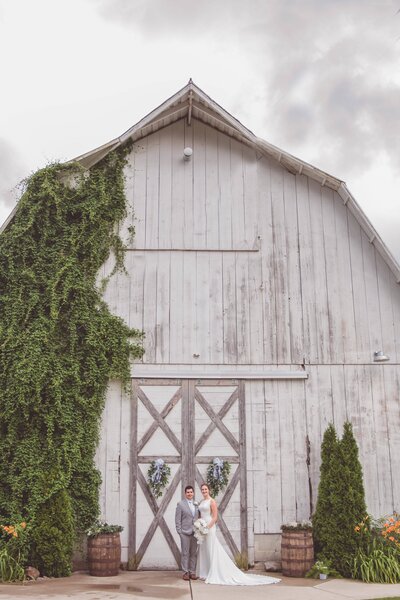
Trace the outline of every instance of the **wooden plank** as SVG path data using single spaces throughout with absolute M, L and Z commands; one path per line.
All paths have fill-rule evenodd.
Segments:
M 134 202 L 134 216 L 135 236 L 133 242 L 135 247 L 145 247 L 146 225 L 146 201 L 147 179 L 146 163 L 147 149 L 147 138 L 144 138 L 134 145 L 133 152 L 135 157 L 134 162 L 133 194 Z
M 382 329 L 382 338 L 384 345 L 381 349 L 393 359 L 396 355 L 395 331 L 394 326 L 394 313 L 391 294 L 391 282 L 393 278 L 393 275 L 389 268 L 378 253 L 376 253 L 377 278 L 378 284 L 379 303 L 381 327 Z
M 232 216 L 231 211 L 232 209 L 230 177 L 231 179 L 230 166 L 230 161 L 231 145 L 230 138 L 222 133 L 218 133 L 218 175 L 219 197 L 219 240 L 221 248 L 232 248 Z
M 171 248 L 175 238 L 172 234 L 172 144 L 172 127 L 167 127 L 159 131 L 159 190 L 160 194 L 159 211 L 158 236 L 158 243 L 159 247 L 164 249 Z
M 357 355 L 356 362 L 361 363 L 369 362 L 371 359 L 371 351 L 369 337 L 369 325 L 366 297 L 366 289 L 363 259 L 362 240 L 363 233 L 359 224 L 349 211 L 348 216 L 349 240 L 351 267 L 354 312 L 355 322 L 356 348 Z
M 193 142 L 193 212 L 194 248 L 206 248 L 206 207 L 205 203 L 206 193 L 206 179 L 205 175 L 206 147 L 205 134 L 206 126 L 195 119 L 192 124 L 194 133 Z
M 258 175 L 256 154 L 254 149 L 248 147 L 243 145 L 242 151 L 243 169 L 243 189 L 244 211 L 244 246 L 249 248 L 253 247 L 258 235 L 257 205 L 255 201 L 257 194 L 258 183 L 257 176 Z
M 196 314 L 195 337 L 195 356 L 192 357 L 190 362 L 199 361 L 203 364 L 208 364 L 210 361 L 210 305 L 209 298 L 211 290 L 209 277 L 210 273 L 210 254 L 197 253 L 196 260 Z
M 329 299 L 327 315 L 329 328 L 329 335 L 327 341 L 329 348 L 330 362 L 335 364 L 344 363 L 344 340 L 342 323 L 345 318 L 346 313 L 353 310 L 352 300 L 349 306 L 344 307 L 341 303 L 341 293 L 339 281 L 339 271 L 344 267 L 338 259 L 338 246 L 346 242 L 338 238 L 335 225 L 335 212 L 333 191 L 324 187 L 321 189 L 322 199 L 322 214 L 324 253 L 326 264 L 327 279 L 326 277 L 326 286 Z
M 307 431 L 305 401 L 305 386 L 304 381 L 293 381 L 289 382 L 292 417 L 293 437 L 294 469 L 294 480 L 296 493 L 295 500 L 296 515 L 295 520 L 298 521 L 311 518 L 310 503 L 310 491 L 308 478 L 307 459 Z
M 278 397 L 279 425 L 281 433 L 280 440 L 281 486 L 282 510 L 282 522 L 287 523 L 296 519 L 296 500 L 297 496 L 295 462 L 294 427 L 292 408 L 292 390 L 290 381 L 280 381 L 278 387 Z
M 214 420 L 212 418 L 210 423 L 197 442 L 195 446 L 195 453 L 197 454 L 211 434 L 215 430 L 217 426 Z M 231 395 L 226 402 L 221 408 L 218 414 L 218 419 L 223 419 L 235 402 L 238 398 L 239 393 L 238 388 L 233 391 Z M 197 384 L 196 387 L 200 387 Z
M 239 248 L 248 247 L 244 245 L 245 235 L 244 228 L 245 218 L 244 195 L 243 170 L 243 145 L 231 138 L 231 152 L 230 156 L 231 160 L 231 175 L 230 179 L 231 189 L 231 202 L 232 207 L 231 211 L 232 221 L 232 243 L 234 248 Z
M 183 271 L 181 275 L 183 282 L 183 300 L 181 317 L 182 323 L 182 333 L 181 337 L 182 355 L 182 359 L 185 364 L 195 362 L 194 354 L 199 353 L 196 344 L 196 313 L 197 295 L 196 291 L 197 265 L 197 253 L 184 252 L 183 255 Z M 174 293 L 171 289 L 171 299 Z M 170 310 L 170 303 L 168 303 L 168 310 Z
M 219 504 L 219 510 L 223 513 L 227 507 L 228 504 L 231 499 L 234 492 L 238 484 L 240 485 L 240 468 L 237 468 L 234 474 L 228 484 L 224 492 L 224 494 Z
M 146 481 L 141 471 L 138 469 L 138 482 L 154 514 L 154 518 L 139 547 L 137 553 L 139 559 L 143 556 L 158 526 L 162 531 L 179 568 L 180 562 L 180 553 L 175 541 L 170 532 L 163 516 L 168 505 L 178 485 L 181 478 L 181 473 L 179 468 L 165 493 L 159 507 L 149 489 Z
M 144 253 L 144 263 L 143 298 L 143 329 L 145 333 L 144 344 L 145 353 L 144 354 L 144 362 L 149 362 L 151 363 L 155 361 L 157 340 L 156 315 L 157 308 L 156 301 L 157 296 L 155 292 L 157 289 L 157 256 L 152 254 Z
M 364 232 L 362 233 L 362 245 L 365 285 L 366 301 L 367 305 L 369 329 L 369 347 L 372 354 L 374 351 L 383 349 L 382 342 L 382 336 L 380 316 L 379 295 L 376 265 L 376 252 L 374 248 L 369 242 Z
M 281 439 L 281 434 L 279 426 L 278 389 L 279 382 L 273 380 L 265 382 L 265 406 L 264 410 L 265 428 L 265 446 L 266 462 L 265 483 L 267 492 L 266 499 L 266 527 L 263 531 L 255 530 L 255 533 L 264 533 L 265 530 L 271 533 L 280 532 L 282 521 L 281 473 L 281 457 L 280 453 Z M 264 483 L 258 488 L 259 481 L 255 480 L 254 495 L 256 498 L 264 487 Z
M 184 232 L 185 224 L 184 220 L 185 208 L 184 185 L 184 172 L 185 166 L 183 157 L 184 141 L 184 121 L 183 119 L 171 125 L 172 139 L 172 190 L 171 213 L 171 225 L 173 232 L 173 247 L 185 248 L 185 239 Z
M 248 532 L 247 509 L 247 472 L 246 449 L 246 422 L 245 399 L 245 390 L 244 383 L 242 380 L 239 384 L 239 449 L 240 461 L 238 469 L 240 470 L 240 520 L 241 542 L 241 553 L 247 552 L 248 548 Z
M 187 161 L 183 160 L 183 169 L 184 173 L 183 178 L 184 202 L 184 232 L 183 230 L 184 244 L 185 248 L 194 248 L 194 188 L 193 181 L 194 167 L 193 154 L 191 159 Z M 193 148 L 193 127 L 188 125 L 184 120 L 184 139 L 182 149 L 188 147 Z
M 329 325 L 327 288 L 327 276 L 323 232 L 323 223 L 321 197 L 321 186 L 313 180 L 309 180 L 309 194 L 312 246 L 312 250 L 314 258 L 314 270 L 313 277 L 308 281 L 302 280 L 304 284 L 312 286 L 314 294 L 314 308 L 316 320 L 317 346 L 317 362 L 325 364 L 330 362 Z
M 155 363 L 168 363 L 169 355 L 170 327 L 170 294 L 171 296 L 170 281 L 171 258 L 170 254 L 161 252 L 157 254 L 157 277 L 156 275 L 157 287 L 155 292 L 156 300 L 156 326 L 155 337 L 156 341 L 155 350 Z
M 248 283 L 248 271 L 247 256 L 240 255 L 236 255 L 236 328 L 237 350 L 237 359 L 238 363 L 247 364 L 250 362 L 250 326 L 249 328 L 250 313 Z
M 296 190 L 296 178 L 285 170 L 283 183 L 284 189 L 284 206 L 285 224 L 287 274 L 289 314 L 290 347 L 291 363 L 302 364 L 304 356 L 303 323 L 303 313 L 300 268 L 299 243 L 298 214 Z
M 312 237 L 311 224 L 310 205 L 308 187 L 308 178 L 299 174 L 296 178 L 297 204 L 298 208 L 299 246 L 300 270 L 302 299 L 303 319 L 303 359 L 304 363 L 316 363 L 318 360 L 318 333 L 316 321 L 314 279 L 314 259 Z
M 237 309 L 236 302 L 236 271 L 235 266 L 236 258 L 236 254 L 224 254 L 222 258 L 223 297 L 223 360 L 224 364 L 235 364 L 238 362 L 237 351 L 237 317 L 236 313 Z
M 137 475 L 138 468 L 137 465 L 137 402 L 138 404 L 137 389 L 138 383 L 132 379 L 132 386 L 130 430 L 130 452 L 129 487 L 130 491 L 129 506 L 128 539 L 128 559 L 136 554 L 136 517 L 137 495 L 136 497 Z
M 209 340 L 209 362 L 212 364 L 221 364 L 223 361 L 223 337 L 224 333 L 223 326 L 223 280 L 222 276 L 223 266 L 223 260 L 222 255 L 211 257 L 210 254 L 209 267 L 209 296 L 208 300 L 209 312 L 209 325 L 210 329 L 208 338 Z
M 160 417 L 164 420 L 170 412 L 176 405 L 182 397 L 182 388 L 179 388 L 172 397 L 161 412 Z M 145 433 L 137 444 L 137 453 L 140 453 L 143 448 L 155 432 L 159 426 L 158 421 L 155 420 L 149 428 Z
M 209 404 L 201 394 L 196 387 L 194 394 L 195 394 L 195 398 L 206 413 L 215 424 L 217 429 L 222 433 L 234 450 L 239 454 L 239 443 L 234 437 L 219 417 L 214 411 Z
M 339 330 L 343 341 L 344 357 L 344 361 L 348 363 L 357 361 L 357 343 L 356 333 L 353 288 L 352 283 L 351 256 L 349 248 L 348 215 L 350 214 L 348 209 L 338 197 L 334 205 L 335 226 L 337 241 L 337 255 L 336 259 L 339 266 L 338 273 L 338 283 L 341 312 L 341 327 L 336 334 L 335 338 L 337 339 Z
M 171 255 L 170 286 L 169 316 L 170 328 L 169 355 L 168 364 L 185 364 L 188 357 L 184 357 L 183 330 L 182 316 L 184 309 L 184 299 L 183 295 L 184 285 L 182 276 L 184 263 L 183 252 L 178 252 Z
M 260 237 L 259 242 L 261 250 L 262 286 L 260 290 L 262 292 L 263 332 L 263 358 L 264 362 L 270 364 L 276 361 L 277 350 L 276 311 L 275 280 L 273 275 L 274 271 L 274 255 L 273 232 L 271 185 L 270 162 L 263 157 L 258 162 L 258 177 L 259 187 L 256 199 L 258 207 L 258 233 Z
M 220 227 L 219 222 L 220 217 L 219 212 L 219 200 L 218 171 L 218 153 L 217 130 L 206 126 L 205 135 L 205 200 L 206 222 L 206 248 L 220 247 L 219 232 Z
M 290 321 L 288 291 L 287 254 L 287 246 L 285 224 L 283 178 L 283 170 L 281 166 L 271 165 L 271 195 L 273 227 L 274 261 L 274 266 L 273 275 L 275 282 L 276 314 L 277 334 L 277 353 L 275 359 L 277 363 L 289 364 L 291 351 L 290 346 L 290 331 L 289 327 Z
M 151 415 L 158 424 L 160 428 L 164 433 L 169 440 L 175 447 L 180 454 L 182 450 L 181 443 L 173 432 L 149 400 L 143 391 L 139 386 L 137 392 L 138 397 Z
M 146 228 L 145 241 L 146 247 L 158 247 L 159 237 L 159 220 L 160 190 L 159 185 L 160 163 L 160 144 L 159 133 L 157 132 L 148 136 L 147 140 L 146 167 L 147 182 L 146 191 Z
M 368 511 L 372 514 L 378 514 L 379 504 L 379 488 L 380 484 L 379 480 L 385 476 L 378 470 L 377 457 L 377 444 L 381 442 L 376 439 L 376 435 L 375 414 L 370 377 L 370 369 L 374 366 L 359 365 L 357 369 L 358 373 L 359 400 L 360 404 L 359 410 L 361 425 L 359 431 L 355 431 L 355 437 L 361 440 L 360 450 L 362 450 L 361 462 L 363 466 L 364 481 Z
M 399 400 L 400 378 L 398 365 L 380 365 L 376 367 L 382 369 L 384 378 L 388 431 L 388 436 L 390 456 L 390 469 L 392 488 L 392 497 L 386 499 L 384 514 L 399 510 L 400 486 L 399 476 L 400 468 L 400 455 L 399 451 L 400 445 L 400 421 Z

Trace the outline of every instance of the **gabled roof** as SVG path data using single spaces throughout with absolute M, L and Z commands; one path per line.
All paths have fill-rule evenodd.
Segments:
M 255 149 L 264 155 L 276 161 L 293 174 L 303 174 L 318 182 L 321 186 L 326 186 L 336 191 L 367 235 L 370 242 L 375 246 L 379 253 L 395 275 L 396 281 L 400 284 L 400 266 L 382 240 L 364 213 L 343 181 L 286 152 L 255 135 L 206 94 L 190 79 L 188 84 L 120 136 L 103 145 L 76 158 L 84 167 L 89 168 L 98 162 L 111 151 L 117 148 L 129 140 L 137 141 L 182 118 L 186 118 L 189 124 L 193 118 L 197 119 Z M 12 219 L 15 213 L 15 208 L 0 230 L 4 229 Z

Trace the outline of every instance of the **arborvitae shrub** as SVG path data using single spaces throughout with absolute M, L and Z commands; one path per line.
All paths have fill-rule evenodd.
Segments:
M 325 433 L 322 446 L 321 478 L 318 493 L 317 505 L 313 520 L 315 547 L 318 558 L 330 560 L 333 567 L 346 577 L 351 575 L 351 562 L 357 549 L 358 539 L 354 529 L 355 525 L 362 520 L 366 512 L 365 500 L 361 466 L 358 457 L 358 449 L 353 434 L 351 424 L 347 422 L 344 426 L 344 433 L 342 439 L 338 441 L 333 424 L 329 425 Z
M 50 498 L 40 507 L 40 511 L 36 519 L 32 535 L 32 561 L 39 570 L 42 575 L 53 577 L 63 577 L 71 575 L 71 556 L 74 548 L 75 532 L 75 526 L 70 498 L 66 490 L 61 490 Z

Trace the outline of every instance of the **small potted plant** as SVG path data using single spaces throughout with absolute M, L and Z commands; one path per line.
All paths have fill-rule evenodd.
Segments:
M 106 522 L 96 521 L 86 532 L 88 540 L 87 551 L 89 574 L 96 576 L 113 576 L 118 574 L 121 560 L 121 550 L 120 533 L 124 528 L 119 525 L 110 525 Z
M 307 571 L 311 568 L 314 562 L 314 553 L 312 531 L 312 523 L 306 519 L 302 521 L 295 521 L 286 523 L 281 526 L 282 531 L 281 546 L 282 571 L 283 575 L 294 577 L 303 577 Z
M 308 578 L 318 578 L 325 581 L 330 574 L 337 576 L 340 575 L 331 567 L 331 563 L 330 561 L 319 559 L 315 563 L 307 573 L 306 576 Z

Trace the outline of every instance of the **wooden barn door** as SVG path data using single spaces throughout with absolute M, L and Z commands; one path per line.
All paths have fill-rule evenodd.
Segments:
M 232 556 L 247 549 L 246 469 L 244 384 L 235 380 L 222 381 L 192 380 L 152 380 L 139 379 L 133 380 L 131 461 L 129 556 L 135 560 L 139 568 L 180 569 L 180 552 L 179 537 L 176 533 L 174 519 L 176 504 L 182 498 L 185 485 L 191 484 L 196 486 L 196 499 L 200 500 L 199 485 L 205 480 L 208 464 L 216 457 L 228 460 L 231 465 L 229 484 L 218 498 L 219 512 L 219 535 L 221 541 Z M 171 475 L 168 485 L 161 498 L 155 500 L 147 485 L 147 471 L 151 461 L 162 457 L 171 467 Z

